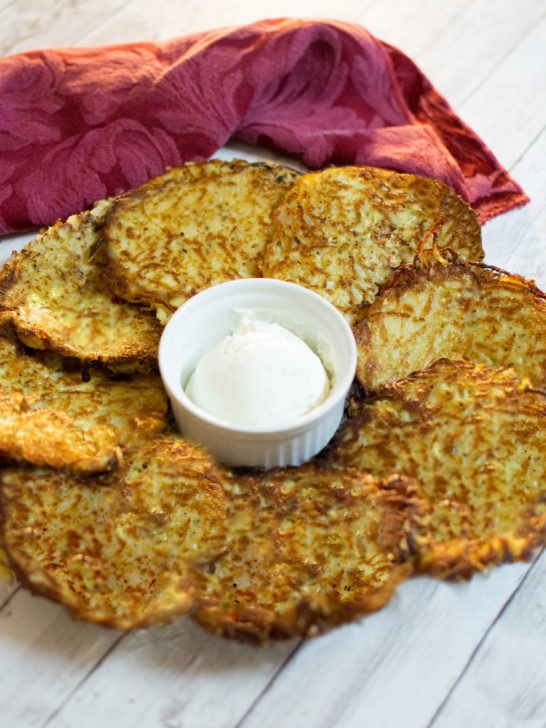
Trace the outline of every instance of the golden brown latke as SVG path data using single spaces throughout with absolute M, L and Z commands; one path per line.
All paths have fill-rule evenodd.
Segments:
M 430 368 L 393 383 L 372 399 L 357 401 L 359 415 L 342 426 L 327 455 L 338 466 L 360 468 L 378 478 L 397 472 L 415 481 L 420 494 L 431 505 L 431 548 L 421 558 L 421 569 L 440 577 L 465 577 L 487 565 L 528 557 L 533 548 L 546 539 L 546 395 L 520 383 L 514 372 L 441 359 Z
M 166 425 L 166 399 L 158 375 L 117 377 L 47 351 L 28 353 L 7 329 L 0 332 L 0 409 L 4 406 L 5 453 L 63 469 L 11 466 L 0 472 L 4 538 L 10 565 L 30 589 L 65 604 L 76 617 L 123 629 L 164 622 L 186 613 L 211 632 L 256 643 L 299 635 L 313 635 L 384 606 L 399 583 L 417 570 L 444 578 L 464 577 L 488 565 L 525 557 L 546 539 L 546 395 L 518 382 L 514 374 L 445 360 L 382 391 L 375 399 L 355 400 L 352 415 L 326 454 L 306 465 L 260 473 L 230 473 L 214 463 L 205 451 L 172 434 L 156 436 Z M 262 271 L 263 246 L 272 239 L 271 212 L 300 175 L 278 165 L 214 161 L 188 164 L 49 230 L 0 275 L 0 322 L 12 321 L 26 343 L 74 354 L 51 339 L 59 305 L 89 351 L 93 345 L 93 326 L 106 314 L 114 322 L 121 309 L 102 279 L 105 269 L 118 293 L 132 301 L 149 303 L 163 322 L 188 296 L 219 281 L 262 274 L 294 280 L 329 297 L 352 323 L 371 310 L 370 320 L 358 328 L 362 362 L 362 331 L 370 331 L 369 357 L 383 356 L 386 370 L 394 361 L 392 377 L 400 378 L 406 365 L 423 367 L 439 357 L 459 355 L 460 344 L 448 329 L 483 327 L 491 350 L 505 346 L 519 375 L 544 382 L 544 296 L 522 279 L 482 267 L 457 264 L 398 274 L 390 292 L 368 306 L 396 268 L 414 259 L 430 262 L 422 248 L 433 247 L 433 259 L 481 259 L 483 255 L 475 215 L 451 190 L 432 180 L 365 168 L 344 168 L 305 176 L 283 202 L 274 220 L 279 249 L 268 246 Z M 472 301 L 485 290 L 506 321 L 521 309 L 525 321 L 497 331 L 491 309 L 472 319 Z M 396 357 L 403 335 L 382 308 L 384 297 L 395 304 L 407 294 L 401 314 L 409 316 L 408 353 Z M 56 244 L 67 247 L 57 267 L 76 272 L 67 292 L 47 275 Z M 111 446 L 118 469 L 103 475 L 88 475 L 101 461 L 89 448 Z M 109 313 L 92 311 L 82 325 L 74 318 L 97 297 L 110 297 Z M 25 316 L 41 305 L 52 319 L 43 329 L 27 327 Z M 121 360 L 103 358 L 110 334 L 88 356 L 119 367 Z M 361 365 L 375 388 L 384 364 Z M 431 310 L 444 319 L 433 333 L 432 321 L 421 321 Z M 435 350 L 446 328 L 451 350 Z M 101 243 L 103 217 L 107 215 L 108 248 Z M 419 339 L 421 324 L 431 329 L 430 341 Z M 24 277 L 33 284 L 28 297 L 20 284 Z M 87 475 L 68 474 L 67 467 Z
M 215 561 L 202 567 L 196 575 L 195 599 L 197 610 L 192 616 L 200 625 L 219 635 L 258 643 L 300 635 L 313 635 L 379 608 L 387 602 L 399 582 L 410 575 L 413 548 L 423 528 L 424 507 L 409 480 L 396 476 L 380 483 L 370 477 L 349 468 L 343 471 L 307 464 L 299 467 L 274 470 L 262 475 L 233 476 L 225 481 L 227 500 L 225 549 Z
M 75 357 L 85 362 L 97 361 L 123 371 L 148 370 L 155 366 L 161 327 L 153 313 L 117 299 L 105 282 L 104 262 L 104 249 L 102 245 L 102 227 L 104 216 L 112 203 L 104 199 L 91 210 L 70 217 L 64 222 L 59 221 L 41 234 L 8 262 L 0 272 L 0 311 L 3 320 L 13 322 L 20 339 L 29 346 L 41 349 L 50 349 L 66 356 Z
M 263 275 L 299 283 L 324 296 L 340 310 L 352 325 L 361 319 L 366 305 L 372 302 L 379 289 L 402 263 L 411 263 L 423 242 L 427 249 L 435 246 L 451 248 L 444 254 L 451 258 L 454 252 L 461 260 L 482 260 L 484 256 L 476 214 L 454 191 L 436 180 L 367 167 L 340 167 L 302 175 L 273 214 L 273 235 L 264 252 Z
M 223 541 L 225 500 L 220 478 L 210 457 L 201 449 L 172 437 L 161 437 L 139 445 L 120 469 L 102 477 L 77 479 L 60 471 L 15 467 L 0 471 L 4 517 L 4 540 L 9 563 L 17 575 L 31 590 L 64 604 L 75 617 L 122 629 L 129 629 L 167 621 L 187 612 L 192 607 L 191 584 L 186 575 L 191 566 L 216 557 Z
M 99 367 L 82 368 L 80 361 L 66 359 L 50 352 L 26 350 L 7 330 L 0 328 L 0 385 L 8 395 L 23 395 L 25 399 L 25 408 L 29 410 L 44 408 L 60 412 L 72 420 L 75 427 L 85 433 L 100 435 L 101 446 L 116 449 L 166 428 L 167 400 L 159 375 L 154 373 L 149 374 L 115 375 Z M 47 442 L 57 442 L 61 432 L 46 431 L 36 431 L 45 449 Z
M 480 265 L 456 264 L 437 265 L 421 270 L 410 267 L 401 270 L 368 310 L 367 317 L 355 330 L 358 353 L 357 377 L 366 390 L 373 391 L 391 381 L 405 377 L 412 372 L 424 369 L 439 358 L 462 359 L 499 368 L 513 367 L 520 378 L 528 378 L 535 387 L 546 389 L 546 296 L 529 281 L 501 270 Z
M 195 162 L 173 169 L 118 198 L 107 215 L 105 229 L 107 244 L 109 282 L 118 295 L 129 301 L 145 302 L 155 308 L 161 321 L 165 324 L 172 312 L 194 294 L 215 284 L 234 279 L 260 276 L 260 264 L 263 247 L 271 235 L 270 213 L 300 174 L 294 170 L 269 162 L 251 163 L 240 160 L 227 161 L 213 160 L 206 162 Z
M 84 429 L 78 427 L 73 419 L 62 412 L 48 408 L 35 408 L 20 394 L 7 395 L 0 386 L 0 458 L 8 460 L 21 460 L 37 465 L 69 469 L 74 472 L 85 473 L 95 473 L 110 470 L 119 464 L 121 457 L 121 450 L 115 443 L 111 426 L 97 424 Z

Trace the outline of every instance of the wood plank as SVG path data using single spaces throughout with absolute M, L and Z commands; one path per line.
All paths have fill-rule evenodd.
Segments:
M 500 567 L 487 575 L 479 575 L 466 583 L 449 584 L 419 577 L 404 584 L 387 608 L 364 620 L 307 643 L 298 651 L 241 724 L 241 728 L 266 728 L 289 725 L 293 728 L 324 728 L 339 724 L 346 728 L 361 728 L 364 724 L 378 728 L 389 728 L 402 725 L 406 728 L 422 728 L 432 718 L 450 687 L 462 672 L 481 637 L 495 619 L 529 569 L 527 563 Z M 523 653 L 519 662 L 526 661 Z
M 460 115 L 486 142 L 506 167 L 513 166 L 529 142 L 539 134 L 544 125 L 544 99 L 546 95 L 546 35 L 544 6 L 534 0 L 523 0 L 520 4 L 508 0 L 495 0 L 493 10 L 491 0 L 476 0 L 466 13 L 466 3 L 451 3 L 447 12 L 444 4 L 435 13 L 445 13 L 449 22 L 439 30 L 439 20 L 427 3 L 421 3 L 418 12 L 413 5 L 406 5 L 399 22 L 392 24 L 392 18 L 399 3 L 395 0 L 386 0 L 358 18 L 379 37 L 398 46 L 412 57 Z M 406 24 L 413 31 L 406 36 Z
M 185 618 L 163 627 L 132 633 L 109 654 L 107 660 L 88 676 L 87 680 L 69 699 L 48 723 L 48 728 L 95 728 L 99 726 L 158 728 L 181 726 L 185 728 L 225 728 L 236 725 L 251 703 L 257 699 L 299 644 L 294 640 L 264 648 L 257 648 L 217 638 L 207 633 Z
M 256 0 L 252 3 L 242 3 L 238 0 L 230 0 L 223 2 L 221 8 L 213 7 L 209 4 L 193 1 L 181 3 L 177 0 L 163 0 L 160 7 L 145 0 L 133 0 L 125 6 L 123 13 L 112 17 L 96 31 L 90 32 L 85 38 L 85 43 L 110 42 L 126 42 L 145 39 L 165 39 L 218 27 L 233 26 L 249 23 L 266 18 L 293 17 L 333 17 L 350 22 L 355 20 L 355 0 L 338 0 L 334 13 L 330 0 L 278 0 L 272 8 L 271 0 Z M 379 0 L 368 0 L 359 4 L 359 10 L 371 6 Z
M 368 8 L 361 8 L 354 19 L 378 38 L 398 47 L 418 63 L 428 49 L 436 44 L 443 48 L 444 44 L 443 39 L 458 19 L 472 14 L 477 0 L 460 0 L 450 3 L 439 3 L 435 0 L 422 0 L 418 3 L 402 3 L 398 0 L 384 0 Z M 472 13 L 467 12 L 472 5 Z M 396 22 L 392 23 L 395 16 Z M 456 59 L 457 65 L 460 59 Z M 433 66 L 434 70 L 440 70 Z
M 483 83 L 458 109 L 462 117 L 478 134 L 482 134 L 491 148 L 506 167 L 510 168 L 516 163 L 531 140 L 537 138 L 544 128 L 544 101 L 546 94 L 546 15 L 543 14 L 542 20 L 510 51 Z
M 5 56 L 27 50 L 57 45 L 77 44 L 90 28 L 100 25 L 101 19 L 108 16 L 124 5 L 122 0 L 83 0 L 49 0 L 45 2 L 38 0 L 17 0 L 17 2 L 0 8 L 0 55 Z
M 526 150 L 511 172 L 531 198 L 531 202 L 526 206 L 499 217 L 487 223 L 482 232 L 487 262 L 494 262 L 502 268 L 535 279 L 538 286 L 546 292 L 546 199 L 544 195 L 544 159 L 546 159 L 546 127 Z
M 519 603 L 513 619 L 518 631 L 510 633 L 523 647 L 513 654 L 502 651 L 502 639 L 495 636 L 534 577 L 534 568 L 507 609 L 501 609 L 527 572 L 525 565 L 514 565 L 457 586 L 418 579 L 404 586 L 393 602 L 379 614 L 306 644 L 294 653 L 297 643 L 259 650 L 214 639 L 184 619 L 159 629 L 131 634 L 116 644 L 110 631 L 72 622 L 60 607 L 22 592 L 13 593 L 6 609 L 0 612 L 0 694 L 9 711 L 1 722 L 7 726 L 84 726 L 165 728 L 201 726 L 301 726 L 423 726 L 437 714 L 435 728 L 446 728 L 441 720 L 464 726 L 457 718 L 465 698 L 478 705 L 483 726 L 515 728 L 520 717 L 537 718 L 521 709 L 521 705 L 544 707 L 544 677 L 526 696 L 524 680 L 516 680 L 505 702 L 495 692 L 497 679 L 512 679 L 512 671 L 525 675 L 527 654 L 534 658 L 536 646 L 528 644 L 540 623 L 536 597 L 545 591 L 541 581 Z M 537 122 L 544 119 L 544 95 L 537 93 L 535 72 L 524 75 L 535 43 L 521 42 L 527 26 L 535 25 L 543 6 L 535 0 L 486 0 L 438 4 L 428 0 L 417 0 L 412 4 L 389 0 L 362 5 L 353 0 L 332 4 L 294 0 L 272 4 L 263 0 L 246 7 L 233 0 L 214 8 L 209 4 L 163 0 L 160 5 L 137 0 L 112 17 L 113 4 L 98 2 L 66 2 L 61 22 L 43 30 L 57 43 L 108 42 L 173 36 L 197 30 L 268 16 L 333 14 L 362 22 L 372 17 L 380 18 L 386 32 L 373 31 L 413 55 L 470 124 L 466 109 L 474 109 L 473 124 L 534 198 L 531 205 L 490 222 L 483 231 L 494 262 L 526 266 L 530 274 L 544 263 L 545 222 L 543 184 L 544 137 L 536 134 Z M 12 5 L 12 20 L 21 18 L 22 8 L 35 8 L 28 20 L 49 14 L 48 3 L 20 1 Z M 27 30 L 18 25 L 21 47 L 43 45 L 39 22 Z M 92 14 L 83 32 L 72 14 L 76 6 Z M 502 62 L 511 81 L 509 97 L 494 67 Z M 512 126 L 521 124 L 512 140 L 502 134 L 505 113 Z M 491 705 L 513 723 L 491 723 Z M 494 660 L 504 660 L 504 671 L 494 671 Z M 468 725 L 476 725 L 473 715 L 463 714 Z M 519 706 L 519 712 L 507 713 L 507 705 Z M 517 104 L 528 104 L 518 116 Z M 496 674 L 493 689 L 488 681 Z
M 503 78 L 502 65 L 513 51 L 544 16 L 544 5 L 536 0 L 521 0 L 515 3 L 510 0 L 475 0 L 466 13 L 464 8 L 452 20 L 441 35 L 436 37 L 420 51 L 416 60 L 454 107 L 460 110 L 465 99 L 474 94 L 493 73 Z M 527 78 L 522 85 L 520 76 L 520 87 L 516 88 L 512 99 L 517 98 L 532 86 Z M 498 100 L 510 100 L 506 88 L 499 93 Z M 452 3 L 458 10 L 461 3 Z M 476 101 L 482 99 L 478 94 Z M 500 119 L 496 116 L 497 125 Z M 463 119 L 467 113 L 465 109 Z
M 543 656 L 546 649 L 546 551 L 543 552 L 525 578 L 513 599 L 509 603 L 499 619 L 491 627 L 468 668 L 431 724 L 431 728 L 458 728 L 465 725 L 486 728 L 543 728 L 546 724 L 546 661 Z
M 63 608 L 40 597 L 34 597 L 27 590 L 19 589 L 0 613 L 0 702 L 2 706 L 2 725 L 20 728 L 36 728 L 57 709 L 59 704 L 78 685 L 105 654 L 121 637 L 119 632 L 73 621 Z

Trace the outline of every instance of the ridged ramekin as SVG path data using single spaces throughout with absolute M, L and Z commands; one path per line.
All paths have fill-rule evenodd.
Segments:
M 178 426 L 184 436 L 205 446 L 217 460 L 228 465 L 270 468 L 279 466 L 298 465 L 310 459 L 326 445 L 335 432 L 342 418 L 345 399 L 354 377 L 356 368 L 356 345 L 351 329 L 339 311 L 325 299 L 304 287 L 275 279 L 258 278 L 236 280 L 214 286 L 192 297 L 175 312 L 164 329 L 159 346 L 159 368 Z M 304 339 L 321 358 L 329 374 L 331 385 L 330 391 L 324 402 L 289 426 L 260 430 L 233 425 L 209 415 L 194 404 L 183 390 L 201 357 L 234 329 L 241 311 L 252 313 L 258 318 L 278 323 Z

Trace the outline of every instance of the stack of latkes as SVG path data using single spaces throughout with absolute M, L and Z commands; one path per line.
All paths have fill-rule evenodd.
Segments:
M 346 167 L 305 174 L 275 164 L 215 161 L 188 164 L 47 229 L 6 265 L 0 275 L 0 404 L 3 414 L 0 425 L 2 541 L 9 567 L 27 588 L 65 604 L 76 617 L 124 629 L 165 622 L 185 613 L 212 632 L 257 643 L 299 635 L 313 635 L 384 606 L 399 583 L 417 573 L 455 580 L 501 562 L 529 558 L 546 536 L 546 298 L 530 281 L 482 264 L 483 252 L 475 213 L 451 190 L 434 180 L 365 167 Z M 308 464 L 268 471 L 234 471 L 214 461 L 200 444 L 186 441 L 173 426 L 155 362 L 160 332 L 174 310 L 198 291 L 227 279 L 271 276 L 312 288 L 336 305 L 354 328 L 359 354 L 357 375 L 341 427 L 328 447 Z

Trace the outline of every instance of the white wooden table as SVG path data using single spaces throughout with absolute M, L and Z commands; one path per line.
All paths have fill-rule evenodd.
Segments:
M 0 727 L 5 728 L 40 727 L 245 728 L 348 727 L 542 728 L 546 727 L 546 554 L 542 551 L 528 564 L 508 565 L 458 585 L 421 578 L 404 583 L 388 607 L 361 622 L 343 627 L 315 640 L 285 642 L 262 650 L 214 638 L 184 618 L 164 627 L 126 634 L 72 621 L 63 608 L 0 580 Z M 541 0 L 341 0 L 254 0 L 253 4 L 234 0 L 52 0 L 0 0 L 0 56 L 48 45 L 75 45 L 165 38 L 214 27 L 244 23 L 267 17 L 332 17 L 360 23 L 382 39 L 400 47 L 418 63 L 465 121 L 479 133 L 532 198 L 530 205 L 490 221 L 483 229 L 486 261 L 533 278 L 546 290 L 546 4 Z M 2 242 L 0 256 L 29 237 L 16 236 Z

